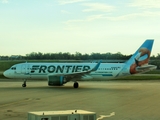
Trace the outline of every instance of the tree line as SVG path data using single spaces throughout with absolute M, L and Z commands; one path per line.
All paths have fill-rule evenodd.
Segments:
M 74 54 L 72 54 L 68 52 L 62 53 L 63 52 L 55 53 L 45 53 L 37 52 L 33 52 L 29 54 L 27 54 L 24 56 L 19 55 L 5 56 L 0 56 L 1 61 L 2 60 L 4 59 L 23 60 L 21 59 L 26 60 L 100 60 L 98 59 L 107 60 L 127 60 L 133 55 L 124 55 L 119 52 L 115 53 L 114 54 L 109 52 L 107 53 L 95 53 L 87 54 L 83 54 L 79 52 L 77 52 Z M 160 54 L 157 54 L 157 56 L 153 55 L 152 57 L 151 55 L 151 60 L 159 60 L 160 58 Z
M 43 59 L 48 60 L 46 59 L 61 60 L 91 60 L 106 59 L 110 59 L 108 60 L 115 59 L 120 59 L 124 60 L 130 57 L 130 56 L 123 55 L 119 52 L 114 54 L 108 53 L 102 53 L 104 54 L 99 53 L 83 54 L 82 54 L 78 52 L 77 52 L 74 54 L 68 53 L 70 52 L 62 53 L 63 52 L 55 53 L 45 53 L 43 54 L 39 52 L 37 53 L 33 52 L 31 53 L 26 55 L 26 59 Z
M 74 54 L 72 54 L 68 52 L 62 53 L 63 52 L 55 53 L 45 53 L 37 52 L 33 52 L 29 54 L 27 54 L 24 56 L 17 55 L 7 56 L 0 56 L 1 60 L 4 59 L 4 60 L 6 59 L 15 60 L 13 59 L 18 60 L 23 60 L 21 59 L 28 60 L 97 60 L 101 59 L 106 60 L 114 60 L 112 59 L 119 60 L 126 60 L 130 58 L 132 56 L 130 55 L 124 55 L 119 52 L 115 53 L 116 54 L 108 53 L 98 53 L 84 54 L 77 52 Z
M 109 62 L 124 62 L 129 59 L 132 55 L 124 55 L 119 52 L 112 54 L 114 53 L 96 53 L 86 54 L 82 54 L 78 52 L 77 52 L 74 54 L 72 54 L 68 52 L 62 53 L 63 52 L 55 53 L 45 53 L 37 52 L 33 52 L 29 54 L 27 54 L 24 56 L 17 55 L 7 56 L 0 56 L 0 60 L 26 60 L 24 61 L 29 60 L 83 60 L 81 61 L 86 60 L 106 60 L 107 63 L 110 59 L 111 61 Z M 156 65 L 159 70 L 160 68 L 160 54 L 157 54 L 157 56 L 153 55 L 154 56 L 151 56 L 150 60 L 150 64 Z M 112 60 L 117 60 L 115 61 Z

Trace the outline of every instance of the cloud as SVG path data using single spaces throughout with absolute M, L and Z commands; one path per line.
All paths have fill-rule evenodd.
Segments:
M 106 14 L 100 14 L 98 15 L 92 15 L 87 17 L 83 19 L 67 20 L 69 21 L 64 22 L 64 24 L 69 25 L 76 23 L 88 22 L 93 21 L 98 19 L 102 19 L 106 18 L 104 19 L 108 18 L 106 16 Z
M 68 25 L 72 24 L 71 23 L 84 22 L 86 20 L 78 19 L 76 20 L 69 20 L 65 22 L 64 23 Z
M 71 13 L 65 10 L 61 10 L 61 13 L 66 14 L 71 14 Z
M 85 6 L 90 7 L 88 9 L 84 9 L 83 12 L 90 12 L 94 11 L 95 13 L 95 11 L 104 12 L 110 12 L 116 9 L 115 8 L 115 7 L 105 4 L 101 3 L 86 3 L 82 5 Z
M 70 4 L 74 3 L 88 1 L 86 0 L 59 0 L 59 4 L 64 5 L 66 4 Z
M 135 0 L 131 3 L 129 3 L 129 6 L 132 7 L 138 7 L 143 9 L 154 8 L 160 8 L 160 0 Z
M 81 23 L 88 22 L 96 20 L 100 20 L 104 19 L 102 20 L 117 21 L 124 21 L 132 19 L 135 19 L 141 17 L 155 17 L 160 16 L 160 12 L 154 12 L 147 11 L 139 13 L 134 13 L 123 15 L 115 16 L 111 17 L 113 16 L 108 16 L 108 14 L 104 14 L 94 15 L 89 16 L 84 19 L 69 20 L 65 22 L 64 23 L 68 26 L 73 25 L 77 23 Z
M 105 18 L 106 14 L 100 14 L 98 15 L 92 15 L 87 17 L 86 21 L 91 21 L 99 19 L 101 19 Z
M 4 4 L 6 4 L 10 2 L 7 0 L 4 0 L 0 1 Z
M 160 16 L 160 12 L 156 12 L 144 11 L 146 12 L 137 13 L 133 13 L 120 16 L 112 17 L 106 17 L 106 19 L 113 21 L 119 21 L 133 19 L 140 17 L 155 17 Z

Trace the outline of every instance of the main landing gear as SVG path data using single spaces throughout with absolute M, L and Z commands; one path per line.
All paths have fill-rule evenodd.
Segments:
M 74 88 L 78 88 L 79 86 L 78 82 L 74 82 L 73 86 Z
M 22 85 L 22 87 L 26 87 L 26 81 L 25 79 Z

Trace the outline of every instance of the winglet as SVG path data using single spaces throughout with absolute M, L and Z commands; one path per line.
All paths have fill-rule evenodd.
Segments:
M 91 71 L 96 71 L 99 67 L 102 61 L 100 60 L 96 65 Z

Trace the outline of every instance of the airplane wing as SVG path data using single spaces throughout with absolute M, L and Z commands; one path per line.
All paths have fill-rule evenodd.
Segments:
M 86 71 L 79 72 L 69 73 L 66 74 L 64 73 L 53 75 L 51 76 L 63 76 L 67 78 L 80 78 L 85 75 L 90 73 L 91 72 L 96 71 L 99 67 L 101 63 L 101 61 L 99 61 L 95 66 L 93 69 Z
M 69 73 L 63 74 L 65 73 L 55 74 L 57 75 L 52 74 L 48 74 L 48 85 L 51 86 L 60 86 L 70 81 L 74 81 L 74 88 L 78 88 L 78 83 L 76 81 L 80 79 L 91 79 L 92 77 L 88 75 L 90 72 L 95 71 L 98 69 L 101 63 L 101 61 L 99 61 L 95 66 L 93 69 L 86 71 L 79 72 Z

